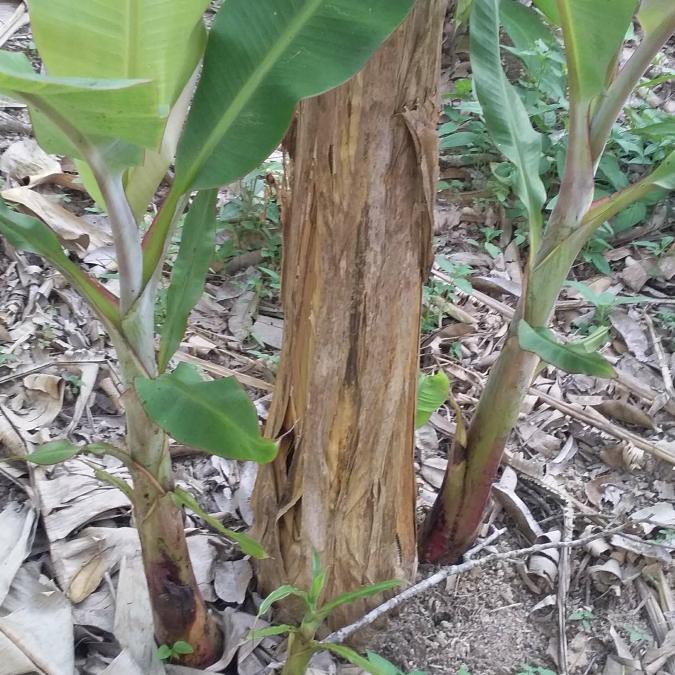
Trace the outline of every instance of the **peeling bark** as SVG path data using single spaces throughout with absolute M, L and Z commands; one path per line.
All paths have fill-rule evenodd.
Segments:
M 316 549 L 328 571 L 324 600 L 360 586 L 390 578 L 412 579 L 416 569 L 415 480 L 413 469 L 414 421 L 422 289 L 431 259 L 432 216 L 437 174 L 437 87 L 445 0 L 421 0 L 406 22 L 393 34 L 359 75 L 338 89 L 301 104 L 288 148 L 292 157 L 291 191 L 283 212 L 284 227 L 282 285 L 285 328 L 280 368 L 266 434 L 281 441 L 278 459 L 260 469 L 253 500 L 256 522 L 254 533 L 272 557 L 257 566 L 263 594 L 285 583 L 309 587 L 311 550 Z M 364 612 L 366 600 L 338 609 L 328 622 L 334 629 Z

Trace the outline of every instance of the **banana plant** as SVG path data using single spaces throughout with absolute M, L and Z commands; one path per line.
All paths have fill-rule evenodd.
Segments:
M 612 378 L 614 371 L 601 355 L 589 353 L 586 345 L 561 344 L 547 329 L 558 296 L 577 256 L 596 229 L 630 205 L 656 191 L 664 192 L 675 188 L 675 153 L 671 153 L 652 173 L 619 192 L 594 202 L 594 175 L 613 126 L 646 69 L 675 30 L 675 3 L 657 0 L 599 0 L 539 0 L 533 4 L 542 11 L 521 6 L 505 15 L 516 18 L 527 11 L 529 24 L 538 23 L 554 39 L 546 21 L 561 29 L 566 62 L 569 114 L 566 132 L 567 154 L 561 186 L 552 211 L 544 228 L 543 208 L 548 196 L 539 173 L 542 154 L 541 135 L 533 128 L 521 99 L 502 69 L 500 49 L 500 9 L 509 9 L 516 0 L 474 0 L 470 18 L 470 50 L 475 89 L 488 129 L 501 153 L 515 166 L 515 192 L 527 210 L 529 226 L 529 253 L 521 297 L 499 358 L 492 369 L 467 433 L 455 437 L 441 491 L 425 522 L 420 543 L 420 557 L 433 562 L 455 562 L 470 545 L 479 527 L 506 443 L 519 414 L 524 397 L 542 360 L 571 371 Z M 635 16 L 641 25 L 641 41 L 626 63 L 617 67 L 624 39 Z
M 202 511 L 193 497 L 174 486 L 168 435 L 201 451 L 235 459 L 269 462 L 277 452 L 274 443 L 261 437 L 253 405 L 235 379 L 205 381 L 194 369 L 168 367 L 185 331 L 189 313 L 201 295 L 213 248 L 217 190 L 255 168 L 278 144 L 300 99 L 324 92 L 351 77 L 409 12 L 413 0 L 224 0 L 207 35 L 202 17 L 209 0 L 99 0 L 82 4 L 79 0 L 28 0 L 31 26 L 45 73 L 35 72 L 25 55 L 0 51 L 0 91 L 28 105 L 36 137 L 46 151 L 74 158 L 90 194 L 105 208 L 113 235 L 119 279 L 119 295 L 110 292 L 66 253 L 59 238 L 44 222 L 0 205 L 0 231 L 14 247 L 39 254 L 56 268 L 84 298 L 105 327 L 117 354 L 123 385 L 127 430 L 125 447 L 97 444 L 81 447 L 62 441 L 36 450 L 28 459 L 43 465 L 89 454 L 112 454 L 128 465 L 134 488 L 97 469 L 97 475 L 124 490 L 130 498 L 141 543 L 158 645 L 188 644 L 192 647 L 179 655 L 182 664 L 207 665 L 221 657 L 222 636 L 199 591 L 190 562 L 183 527 L 183 508 L 189 509 L 255 556 L 265 555 L 257 544 L 243 535 L 228 531 Z M 157 349 L 154 321 L 156 294 L 170 242 L 180 229 L 182 237 L 167 296 L 168 309 Z M 173 183 L 145 234 L 140 226 L 158 187 L 171 163 L 176 164 Z

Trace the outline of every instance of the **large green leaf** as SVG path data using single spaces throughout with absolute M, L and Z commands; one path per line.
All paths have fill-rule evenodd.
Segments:
M 200 193 L 195 200 L 184 222 L 179 251 L 172 271 L 171 282 L 167 295 L 167 305 L 166 318 L 162 330 L 158 361 L 160 372 L 164 371 L 170 359 L 180 344 L 186 328 L 189 314 L 201 296 L 215 244 L 215 233 L 216 219 L 215 208 L 218 190 L 212 189 Z
M 104 287 L 88 276 L 67 256 L 54 232 L 40 220 L 11 210 L 7 206 L 0 198 L 0 234 L 4 235 L 11 244 L 18 249 L 36 253 L 47 260 L 66 277 L 102 316 L 113 324 L 119 322 L 119 313 L 116 299 L 108 293 Z
M 444 371 L 440 370 L 432 375 L 428 375 L 422 374 L 419 379 L 417 391 L 415 422 L 415 429 L 424 426 L 435 411 L 447 400 L 449 391 L 449 381 L 447 376 Z
M 159 102 L 168 106 L 173 104 L 201 58 L 206 40 L 202 17 L 209 0 L 85 0 L 29 0 L 31 27 L 38 51 L 50 75 L 114 79 L 149 79 L 157 89 Z
M 613 67 L 636 8 L 637 0 L 558 0 L 558 5 L 565 44 L 569 78 L 572 95 L 581 100 L 589 101 L 602 93 L 611 79 Z
M 502 68 L 499 41 L 499 0 L 475 0 L 470 23 L 471 61 L 476 92 L 489 131 L 500 151 L 515 165 L 517 174 L 516 193 L 527 209 L 530 226 L 530 245 L 533 253 L 538 248 L 542 225 L 542 208 L 546 198 L 546 192 L 540 176 L 540 162 L 542 155 L 541 135 L 533 129 L 524 105 L 513 86 L 509 82 Z
M 263 463 L 273 460 L 277 450 L 275 443 L 261 436 L 255 408 L 242 387 L 233 377 L 210 381 L 202 381 L 194 369 L 182 362 L 175 371 L 155 379 L 136 378 L 135 385 L 146 412 L 153 420 L 176 440 L 192 447 L 223 457 L 239 460 L 250 460 Z
M 564 98 L 564 78 L 549 66 L 552 59 L 563 61 L 561 46 L 547 23 L 537 11 L 522 4 L 516 0 L 502 0 L 500 10 L 501 21 L 513 44 L 517 50 L 516 54 L 523 62 L 532 79 L 538 83 L 538 87 L 543 90 L 546 95 L 555 100 L 560 100 Z M 558 65 L 559 71 L 562 66 Z
M 652 185 L 670 190 L 675 190 L 675 151 L 672 151 L 654 171 L 643 179 L 647 181 Z
M 127 196 L 134 212 L 139 219 L 145 213 L 148 203 L 174 159 L 179 133 L 183 125 L 194 86 L 185 87 L 202 56 L 206 42 L 206 32 L 201 18 L 209 0 L 89 0 L 83 4 L 81 0 L 29 0 L 32 29 L 38 50 L 50 75 L 114 79 L 135 78 L 151 80 L 157 91 L 158 101 L 172 115 L 156 119 L 157 127 L 165 130 L 161 143 L 146 150 L 145 154 L 137 153 L 128 155 L 126 166 L 134 166 L 125 179 Z M 86 165 L 78 165 L 85 186 L 103 208 L 103 202 L 90 170 Z M 80 156 L 72 147 L 67 154 Z M 77 43 L 78 49 L 63 48 Z M 42 137 L 49 133 L 43 128 Z M 186 89 L 186 95 L 178 97 Z
M 637 16 L 640 23 L 644 31 L 648 35 L 656 31 L 666 20 L 671 19 L 675 13 L 675 5 L 672 0 L 641 0 Z
M 413 0 L 227 0 L 222 6 L 211 29 L 204 61 L 204 68 L 184 133 L 177 152 L 176 177 L 177 188 L 184 192 L 190 189 L 215 187 L 232 181 L 256 167 L 276 146 L 290 122 L 295 105 L 300 99 L 321 93 L 345 81 L 361 68 L 383 40 L 402 20 L 413 4 Z
M 533 0 L 533 3 L 552 24 L 556 25 L 560 25 L 560 15 L 556 4 L 556 0 Z
M 557 342 L 549 330 L 542 328 L 534 328 L 522 319 L 518 325 L 518 335 L 521 348 L 536 354 L 544 361 L 570 373 L 580 373 L 599 377 L 612 378 L 616 377 L 616 372 L 609 362 L 597 353 L 589 353 L 584 346 L 569 343 L 564 345 Z
M 114 138 L 144 147 L 154 147 L 161 139 L 162 128 L 157 123 L 161 118 L 156 91 L 149 82 L 134 80 L 99 80 L 80 78 L 43 76 L 34 72 L 29 61 L 23 54 L 0 51 L 0 90 L 9 96 L 23 101 L 49 118 L 68 137 L 67 129 L 76 129 L 82 136 L 92 139 L 103 137 Z M 64 148 L 57 137 L 46 140 L 39 138 L 48 151 L 59 153 L 64 152 Z

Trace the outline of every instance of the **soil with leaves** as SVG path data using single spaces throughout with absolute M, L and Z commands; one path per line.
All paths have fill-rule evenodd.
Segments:
M 478 555 L 579 536 L 588 528 L 608 528 L 634 519 L 634 528 L 568 551 L 554 549 L 456 575 L 404 605 L 387 623 L 365 631 L 355 646 L 381 654 L 405 672 L 417 669 L 435 674 L 558 673 L 563 635 L 568 673 L 675 672 L 675 604 L 671 569 L 675 540 L 675 393 L 671 374 L 675 368 L 675 237 L 672 201 L 638 204 L 603 228 L 586 248 L 556 309 L 554 329 L 562 335 L 594 336 L 620 376 L 615 380 L 565 374 L 549 366 L 538 374 L 510 443 L 482 536 L 500 534 Z M 123 482 L 130 478 L 120 461 L 108 457 L 41 467 L 5 459 L 0 471 L 0 675 L 23 672 L 135 674 L 139 663 L 148 664 L 143 673 L 192 673 L 168 663 L 191 645 L 155 645 L 139 547 L 126 494 L 96 478 L 101 469 Z M 490 141 L 472 95 L 469 66 L 460 33 L 455 54 L 447 54 L 443 80 L 447 106 L 441 132 L 442 170 L 435 236 L 438 256 L 427 290 L 421 363 L 424 372 L 444 371 L 451 380 L 452 400 L 431 415 L 416 437 L 420 519 L 433 502 L 443 476 L 448 447 L 460 424 L 469 419 L 504 337 L 521 287 L 525 240 L 519 228 L 524 216 L 512 194 L 509 171 Z M 0 447 L 8 458 L 55 439 L 118 442 L 124 434 L 124 399 L 111 346 L 81 299 L 35 255 L 17 252 L 4 242 L 0 254 Z M 277 152 L 259 171 L 221 192 L 217 249 L 205 293 L 193 313 L 189 332 L 176 358 L 215 376 L 235 374 L 254 397 L 261 421 L 266 418 L 283 331 L 283 317 L 279 307 L 279 209 L 275 195 L 284 158 Z M 42 152 L 32 139 L 23 107 L 0 101 L 0 196 L 49 223 L 76 258 L 113 291 L 117 282 L 110 255 L 112 238 L 105 218 L 80 188 L 74 166 Z M 187 518 L 189 548 L 203 596 L 222 614 L 227 647 L 215 671 L 248 675 L 271 672 L 284 653 L 284 642 L 270 630 L 251 640 L 250 631 L 272 625 L 273 612 L 257 618 L 261 604 L 250 562 L 195 515 Z M 674 48 L 670 47 L 652 68 L 628 115 L 617 129 L 599 173 L 608 190 L 620 188 L 672 148 Z M 249 502 L 257 468 L 253 464 L 200 456 L 177 444 L 172 447 L 179 486 L 194 495 L 202 509 L 227 527 L 242 530 L 253 522 Z M 559 82 L 562 65 L 554 47 L 539 40 L 528 51 L 513 38 L 508 65 L 547 138 L 548 181 L 555 186 L 560 158 L 554 131 L 564 108 Z M 18 2 L 1 2 L 0 12 L 7 48 L 31 54 L 30 28 Z M 326 651 L 312 660 L 311 674 L 363 672 Z M 657 130 L 670 119 L 670 136 Z M 423 566 L 419 579 L 436 571 Z M 161 302 L 155 320 L 165 320 Z

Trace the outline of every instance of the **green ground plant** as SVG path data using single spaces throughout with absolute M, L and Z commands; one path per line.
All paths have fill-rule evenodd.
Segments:
M 406 675 L 392 663 L 380 656 L 369 651 L 365 657 L 353 649 L 345 645 L 315 639 L 323 623 L 334 610 L 343 605 L 391 590 L 399 586 L 401 582 L 396 579 L 373 584 L 343 594 L 324 604 L 320 600 L 324 588 L 326 573 L 322 567 L 318 555 L 314 552 L 312 558 L 312 581 L 310 589 L 306 591 L 290 585 L 281 586 L 265 598 L 259 607 L 258 618 L 268 612 L 273 604 L 292 596 L 298 599 L 304 605 L 304 615 L 300 625 L 279 624 L 253 630 L 250 635 L 251 640 L 276 635 L 286 635 L 288 639 L 288 654 L 280 675 L 303 675 L 306 671 L 312 656 L 320 651 L 328 651 L 374 675 Z M 413 671 L 407 675 L 426 675 L 420 671 Z
M 197 586 L 186 545 L 182 510 L 188 508 L 255 557 L 266 554 L 247 536 L 227 530 L 207 515 L 190 495 L 174 486 L 168 436 L 204 452 L 240 460 L 271 461 L 277 446 L 260 436 L 255 408 L 234 378 L 208 381 L 183 363 L 171 371 L 170 362 L 182 339 L 190 312 L 200 296 L 213 254 L 218 188 L 250 173 L 277 146 L 291 120 L 296 102 L 336 86 L 354 74 L 409 11 L 413 0 L 229 0 L 221 5 L 207 35 L 202 18 L 209 0 L 138 0 L 134 3 L 100 0 L 83 12 L 79 0 L 29 0 L 33 38 L 46 73 L 37 73 L 25 55 L 0 51 L 0 91 L 28 105 L 36 136 L 46 151 L 75 158 L 88 191 L 107 213 L 114 241 L 120 291 L 117 297 L 65 252 L 56 234 L 43 222 L 0 205 L 0 232 L 13 246 L 43 256 L 82 295 L 106 329 L 117 354 L 124 389 L 127 434 L 124 448 L 101 443 L 81 447 L 62 439 L 38 449 L 27 458 L 37 464 L 50 464 L 89 454 L 113 454 L 129 468 L 133 487 L 95 467 L 96 476 L 122 489 L 132 502 L 154 617 L 158 645 L 189 644 L 193 652 L 172 655 L 188 665 L 208 665 L 222 656 L 222 635 Z M 166 297 L 166 309 L 156 350 L 155 311 L 158 285 L 177 224 L 188 206 Z M 174 180 L 146 232 L 143 219 L 170 164 L 175 164 Z M 316 40 L 328 32 L 335 40 Z

